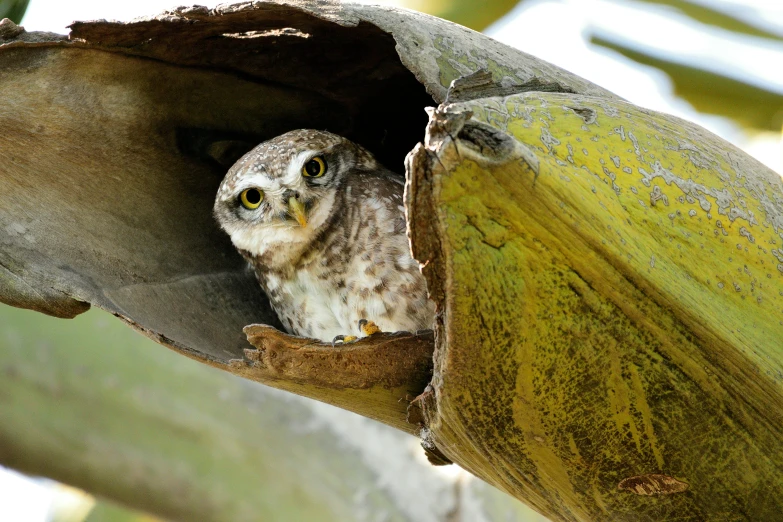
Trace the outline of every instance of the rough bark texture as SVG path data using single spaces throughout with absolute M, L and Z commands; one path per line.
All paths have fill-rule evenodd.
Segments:
M 322 2 L 248 2 L 234 6 L 181 8 L 158 17 L 126 24 L 101 21 L 75 23 L 70 39 L 5 30 L 0 52 L 0 195 L 0 300 L 69 318 L 93 304 L 109 311 L 166 346 L 240 375 L 341 406 L 422 436 L 424 444 L 556 520 L 773 520 L 781 512 L 782 338 L 783 196 L 779 178 L 714 136 L 674 118 L 642 111 L 576 76 L 454 24 L 408 11 Z M 228 164 L 259 141 L 301 126 L 327 129 L 359 141 L 399 173 L 404 154 L 426 135 L 409 158 L 407 198 L 411 242 L 438 307 L 432 385 L 425 391 L 433 339 L 425 335 L 380 338 L 336 349 L 256 326 L 247 331 L 257 350 L 246 352 L 245 324 L 278 324 L 258 286 L 211 217 L 210 202 Z M 425 106 L 447 100 L 458 103 L 435 113 L 425 132 Z M 412 407 L 427 420 L 406 418 L 409 400 L 421 393 Z
M 783 183 L 779 176 L 729 144 L 690 123 L 619 102 L 569 94 L 529 93 L 447 106 L 434 113 L 426 139 L 408 158 L 408 200 L 414 255 L 425 264 L 429 285 L 440 301 L 432 396 L 425 410 L 430 439 L 449 458 L 502 489 L 518 496 L 554 520 L 776 520 L 783 509 L 783 272 Z

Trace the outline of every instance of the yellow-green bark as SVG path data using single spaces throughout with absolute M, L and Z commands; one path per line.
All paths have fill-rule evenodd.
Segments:
M 456 104 L 434 116 L 428 142 L 411 156 L 409 198 L 414 223 L 438 239 L 415 253 L 426 266 L 434 292 L 443 296 L 445 304 L 435 368 L 437 414 L 430 416 L 431 438 L 448 457 L 504 490 L 515 493 L 555 520 L 773 520 L 781 512 L 783 459 L 783 348 L 783 264 L 780 269 L 783 190 L 778 177 L 693 125 L 626 104 L 567 94 L 530 94 Z M 433 223 L 416 215 L 427 208 L 410 193 L 430 183 L 432 207 L 439 209 Z M 513 135 L 493 153 L 497 141 L 482 139 L 493 130 Z M 468 109 L 474 113 L 471 122 L 453 125 Z

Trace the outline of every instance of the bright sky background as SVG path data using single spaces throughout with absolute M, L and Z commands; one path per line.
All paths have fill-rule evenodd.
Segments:
M 40 522 L 45 520 L 53 498 L 53 491 L 48 481 L 35 481 L 13 471 L 0 467 L 0 520 L 5 520 L 17 522 Z
M 783 64 L 783 44 L 757 38 L 737 36 L 722 30 L 698 25 L 690 19 L 668 9 L 630 0 L 527 0 L 486 32 L 494 38 L 551 62 L 586 78 L 641 106 L 677 115 L 696 122 L 738 145 L 778 172 L 783 174 L 783 143 L 779 132 L 748 137 L 730 121 L 697 113 L 685 102 L 674 97 L 669 77 L 656 69 L 640 65 L 612 51 L 588 44 L 583 37 L 588 30 L 620 39 L 627 45 L 650 53 L 744 79 L 774 91 L 783 92 L 783 67 L 770 67 L 771 62 Z M 188 4 L 187 0 L 136 0 L 132 2 L 84 0 L 31 0 L 23 25 L 30 31 L 67 32 L 66 26 L 74 20 L 106 19 L 129 20 L 139 16 L 151 15 L 177 5 Z M 0 520 L 19 522 L 44 522 L 53 499 L 63 500 L 64 492 L 47 481 L 29 479 L 0 467 Z M 720 8 L 769 31 L 783 34 L 783 0 L 690 0 L 694 2 Z M 212 7 L 221 2 L 212 0 L 198 0 L 191 2 Z M 366 3 L 397 4 L 393 0 Z

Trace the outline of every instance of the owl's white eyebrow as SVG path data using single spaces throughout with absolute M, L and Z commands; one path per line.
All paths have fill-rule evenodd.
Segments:
M 240 192 L 250 188 L 258 188 L 265 190 L 269 187 L 271 179 L 267 176 L 259 173 L 260 174 L 252 174 L 242 178 L 240 182 L 235 185 L 235 192 Z

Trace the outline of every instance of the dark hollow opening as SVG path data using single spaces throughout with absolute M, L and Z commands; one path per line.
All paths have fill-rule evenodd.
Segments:
M 140 82 L 147 95 L 172 108 L 149 127 L 171 151 L 161 153 L 181 158 L 180 165 L 165 171 L 173 195 L 167 198 L 151 191 L 147 224 L 154 236 L 189 234 L 163 254 L 143 240 L 104 230 L 101 234 L 114 234 L 107 249 L 116 249 L 117 243 L 131 243 L 140 259 L 163 258 L 151 271 L 130 273 L 117 263 L 102 263 L 93 258 L 68 260 L 69 277 L 85 287 L 81 294 L 105 309 L 117 313 L 184 350 L 222 361 L 241 356 L 247 344 L 240 327 L 253 323 L 279 324 L 250 272 L 211 217 L 211 207 L 217 188 L 230 165 L 258 143 L 293 129 L 312 128 L 338 133 L 366 147 L 391 170 L 404 176 L 404 156 L 422 139 L 428 116 L 423 109 L 436 103 L 399 59 L 393 38 L 369 22 L 348 28 L 284 6 L 273 9 L 252 9 L 213 17 L 206 13 L 188 13 L 189 23 L 161 19 L 125 24 L 98 22 L 75 23 L 70 38 L 84 41 L 77 45 L 164 63 L 170 76 L 171 66 L 180 68 L 182 78 L 195 77 L 192 87 L 185 81 L 167 91 L 167 84 Z M 79 212 L 84 228 L 103 225 Z M 253 99 L 225 100 L 228 92 Z M 214 84 L 204 83 L 204 74 L 214 74 Z M 121 264 L 133 264 L 133 259 L 122 259 Z

